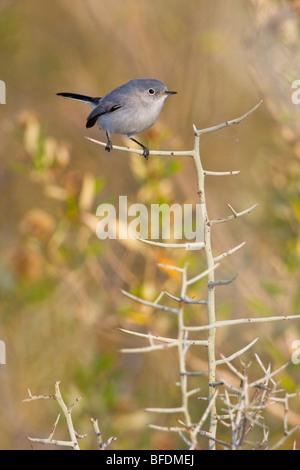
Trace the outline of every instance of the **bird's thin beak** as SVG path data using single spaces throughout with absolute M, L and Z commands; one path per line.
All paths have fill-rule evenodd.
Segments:
M 165 94 L 177 94 L 177 92 L 175 91 L 171 91 L 167 90 L 166 92 L 165 90 Z

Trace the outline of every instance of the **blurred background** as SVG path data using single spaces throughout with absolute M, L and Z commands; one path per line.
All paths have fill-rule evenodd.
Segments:
M 22 403 L 30 387 L 32 394 L 53 394 L 55 380 L 61 380 L 61 393 L 69 405 L 79 396 L 83 397 L 72 413 L 79 434 L 89 433 L 81 443 L 83 449 L 97 447 L 89 419 L 97 416 L 104 438 L 117 437 L 111 449 L 179 449 L 185 446 L 176 436 L 149 429 L 148 424 L 177 425 L 176 416 L 153 416 L 143 410 L 147 407 L 180 406 L 176 350 L 140 355 L 122 355 L 119 349 L 145 344 L 119 331 L 119 327 L 176 337 L 176 321 L 169 315 L 137 304 L 122 295 L 121 288 L 153 302 L 163 288 L 178 296 L 181 278 L 158 267 L 157 262 L 181 266 L 188 261 L 190 277 L 206 268 L 203 253 L 161 249 L 123 240 L 99 240 L 95 234 L 97 206 L 103 202 L 118 205 L 119 195 L 127 195 L 129 203 L 197 203 L 196 173 L 191 158 L 152 157 L 146 162 L 142 157 L 113 150 L 109 155 L 103 148 L 85 139 L 85 135 L 102 140 L 105 136 L 96 128 L 84 128 L 89 106 L 57 97 L 58 92 L 73 92 L 100 97 L 132 78 L 157 78 L 179 94 L 168 99 L 156 125 L 138 138 L 152 149 L 186 150 L 193 147 L 193 122 L 199 130 L 241 116 L 263 98 L 263 105 L 243 123 L 203 137 L 201 151 L 205 170 L 240 170 L 238 177 L 207 177 L 206 186 L 210 219 L 229 215 L 228 202 L 239 212 L 256 203 L 260 204 L 250 215 L 213 228 L 213 247 L 216 255 L 246 240 L 245 248 L 223 261 L 217 276 L 226 279 L 238 274 L 236 281 L 217 290 L 217 319 L 300 314 L 300 243 L 299 232 L 300 210 L 300 106 L 292 103 L 292 81 L 300 79 L 299 46 L 300 1 L 178 0 L 110 0 L 53 0 L 49 2 L 0 0 L 0 79 L 6 83 L 6 104 L 0 104 L 0 224 L 0 339 L 6 342 L 7 364 L 0 366 L 0 449 L 32 449 L 26 436 L 47 437 L 59 411 L 53 401 Z M 259 335 L 256 350 L 264 363 L 276 368 L 291 360 L 293 340 L 300 340 L 300 321 L 219 329 L 217 336 L 217 357 L 230 355 Z M 269 407 L 264 420 L 272 427 L 271 444 L 282 436 L 283 407 Z M 291 364 L 276 379 L 291 393 L 299 389 L 299 365 Z M 206 350 L 197 348 L 190 352 L 188 364 L 191 370 L 205 369 Z M 203 307 L 186 310 L 190 324 L 206 324 L 206 311 Z M 300 422 L 299 400 L 295 399 L 288 417 L 290 427 Z M 195 285 L 189 294 L 201 298 L 206 292 L 205 280 Z M 206 393 L 206 378 L 202 376 L 192 383 Z M 67 438 L 63 420 L 57 428 L 57 438 Z M 253 349 L 242 358 L 247 363 L 254 360 Z M 199 402 L 195 397 L 194 414 L 199 417 Z M 112 141 L 120 145 L 127 143 L 118 135 Z M 290 449 L 294 439 L 300 435 L 290 438 L 285 445 Z

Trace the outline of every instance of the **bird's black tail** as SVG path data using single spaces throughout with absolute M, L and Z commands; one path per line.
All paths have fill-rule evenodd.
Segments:
M 94 105 L 96 105 L 99 103 L 100 97 L 91 97 L 84 95 L 72 93 L 57 93 L 57 96 L 61 96 L 63 97 L 81 101 Z

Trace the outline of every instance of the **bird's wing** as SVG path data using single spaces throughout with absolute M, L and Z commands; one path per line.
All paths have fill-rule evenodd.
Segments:
M 101 115 L 111 113 L 121 108 L 122 106 L 121 102 L 117 104 L 115 100 L 105 99 L 104 99 L 100 101 L 100 102 L 93 110 L 89 115 L 87 118 L 86 127 L 89 128 L 93 127 L 97 121 L 97 120 Z

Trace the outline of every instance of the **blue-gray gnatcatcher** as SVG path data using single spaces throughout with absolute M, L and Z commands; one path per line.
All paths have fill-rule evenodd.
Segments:
M 111 134 L 120 134 L 125 135 L 143 148 L 143 155 L 147 160 L 149 155 L 149 149 L 132 137 L 145 130 L 153 125 L 158 118 L 165 100 L 169 94 L 174 94 L 178 93 L 174 91 L 169 91 L 165 85 L 159 81 L 154 79 L 134 79 L 115 89 L 102 98 L 97 97 L 95 98 L 83 95 L 71 93 L 58 93 L 57 95 L 81 101 L 92 105 L 93 109 L 87 118 L 86 127 L 89 128 L 94 126 L 98 122 L 99 128 L 106 132 L 107 142 L 105 149 L 109 152 L 112 148 L 112 143 L 110 139 Z

